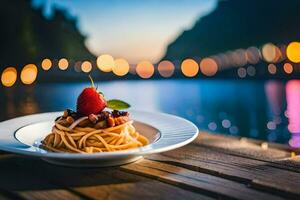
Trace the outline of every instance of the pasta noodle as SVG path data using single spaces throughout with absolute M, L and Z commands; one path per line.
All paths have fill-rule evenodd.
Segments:
M 56 121 L 51 133 L 42 141 L 42 147 L 50 151 L 57 152 L 87 153 L 105 152 L 109 152 L 129 149 L 141 147 L 147 145 L 149 142 L 147 138 L 138 133 L 133 125 L 133 121 L 128 121 L 122 124 L 115 126 L 107 128 L 102 129 L 98 129 L 90 127 L 81 127 L 77 126 L 73 127 L 64 126 Z

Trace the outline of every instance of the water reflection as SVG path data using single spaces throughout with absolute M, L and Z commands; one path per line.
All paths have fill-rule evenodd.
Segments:
M 288 129 L 291 133 L 291 140 L 290 138 L 289 143 L 292 147 L 296 148 L 300 148 L 300 80 L 290 80 L 286 85 L 287 112 L 288 120 L 289 120 Z
M 36 99 L 35 87 L 33 86 L 31 87 L 25 87 L 19 88 L 19 91 L 17 88 L 13 88 L 9 90 L 4 90 L 3 95 L 3 96 L 0 101 L 1 105 L 0 109 L 2 110 L 1 117 L 6 117 L 3 119 L 7 119 L 12 118 L 18 116 L 32 114 L 40 112 L 39 104 L 37 98 Z
M 16 115 L 17 111 L 14 101 L 14 96 L 16 92 L 16 88 L 11 88 L 11 90 L 9 91 L 7 90 L 3 92 L 4 97 L 0 99 L 5 101 L 2 103 L 1 101 L 1 105 L 3 105 L 1 109 L 4 112 L 6 112 L 7 119 L 8 118 L 12 118 Z M 4 113 L 3 114 L 5 115 Z
M 268 135 L 267 136 L 269 141 L 276 141 L 278 137 L 284 137 L 285 135 L 284 131 L 280 125 L 282 122 L 283 113 L 284 107 L 284 98 L 285 94 L 284 87 L 284 83 L 283 83 L 279 81 L 267 81 L 265 84 L 265 89 L 268 103 L 266 104 L 269 105 L 267 109 L 267 119 L 266 128 L 268 129 L 267 133 Z
M 300 111 L 300 81 L 290 81 L 286 84 L 280 81 L 264 81 L 202 80 L 151 80 L 147 81 L 125 81 L 99 82 L 95 84 L 102 90 L 107 98 L 121 98 L 131 104 L 134 109 L 164 112 L 174 114 L 185 118 L 192 121 L 201 129 L 213 132 L 255 138 L 283 143 L 287 143 L 291 135 L 287 129 L 288 123 L 286 116 L 287 113 L 289 117 L 289 129 L 294 135 L 299 133 L 300 127 L 299 115 Z M 0 111 L 0 120 L 33 113 L 55 111 L 76 107 L 76 98 L 84 87 L 90 86 L 90 83 L 72 83 L 68 84 L 37 84 L 30 86 L 26 86 L 0 89 Z M 293 142 L 294 136 L 290 143 L 295 146 Z M 287 106 L 288 112 L 285 112 Z
M 36 101 L 33 97 L 29 96 L 25 98 L 24 101 L 19 102 L 18 107 L 19 112 L 23 115 L 31 114 L 36 113 L 39 111 L 38 105 Z

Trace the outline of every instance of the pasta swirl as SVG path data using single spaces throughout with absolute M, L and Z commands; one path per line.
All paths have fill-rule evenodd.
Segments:
M 82 127 L 76 126 L 71 128 L 56 122 L 53 128 L 51 133 L 42 141 L 42 147 L 48 150 L 55 152 L 89 153 L 104 152 L 109 152 L 129 149 L 141 147 L 147 145 L 149 142 L 147 138 L 138 133 L 133 125 L 133 121 L 129 121 L 119 125 L 102 129 L 98 129 L 90 127 Z

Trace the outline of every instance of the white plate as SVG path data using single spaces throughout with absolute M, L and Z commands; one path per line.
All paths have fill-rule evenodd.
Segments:
M 42 139 L 51 131 L 54 121 L 57 117 L 62 115 L 62 112 L 45 113 L 25 116 L 5 121 L 0 123 L 0 150 L 30 156 L 39 157 L 51 163 L 70 166 L 79 167 L 110 166 L 119 165 L 135 161 L 139 159 L 144 155 L 162 152 L 174 149 L 186 145 L 195 139 L 198 134 L 198 128 L 192 123 L 184 119 L 173 115 L 158 113 L 153 113 L 130 110 L 130 116 L 134 121 L 134 125 L 139 132 L 144 135 L 150 140 L 150 144 L 143 147 L 130 150 L 122 151 L 87 154 L 67 153 L 56 153 L 46 151 L 38 147 Z

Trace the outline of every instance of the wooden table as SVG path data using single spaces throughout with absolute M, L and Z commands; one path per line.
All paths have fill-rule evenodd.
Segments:
M 138 162 L 113 168 L 71 168 L 52 165 L 41 160 L 0 152 L 0 199 L 122 199 L 216 199 L 295 199 L 300 199 L 300 159 L 285 146 L 276 144 L 269 144 L 259 141 L 242 138 L 235 138 L 201 132 L 198 138 L 192 143 L 181 148 L 160 154 L 148 156 Z

